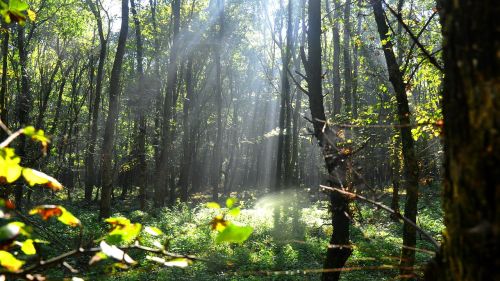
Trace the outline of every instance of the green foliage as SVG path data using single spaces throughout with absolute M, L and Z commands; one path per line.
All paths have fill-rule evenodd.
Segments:
M 20 24 L 20 25 L 24 25 L 27 20 L 35 20 L 36 14 L 31 10 L 29 10 L 29 6 L 26 2 L 19 0 L 8 0 L 7 3 L 3 0 L 0 0 L 0 13 L 2 16 L 4 21 L 8 24 L 12 22 L 16 22 Z

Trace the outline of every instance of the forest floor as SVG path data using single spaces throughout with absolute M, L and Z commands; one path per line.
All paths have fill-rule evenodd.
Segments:
M 135 222 L 162 229 L 169 239 L 169 252 L 194 255 L 207 260 L 195 262 L 187 268 L 160 267 L 155 263 L 146 259 L 144 253 L 131 251 L 130 255 L 138 261 L 139 265 L 126 270 L 113 267 L 111 261 L 104 261 L 95 266 L 80 269 L 80 273 L 76 275 L 86 280 L 283 280 L 319 280 L 325 254 L 332 228 L 328 223 L 328 212 L 326 202 L 317 202 L 311 203 L 305 194 L 291 192 L 286 195 L 270 195 L 240 201 L 243 211 L 233 221 L 252 226 L 255 230 L 248 240 L 242 244 L 215 244 L 215 234 L 210 228 L 209 223 L 219 210 L 208 209 L 204 203 L 199 203 L 194 206 L 179 204 L 172 209 L 152 210 L 145 212 L 133 209 L 133 202 L 116 200 L 114 216 L 124 216 Z M 356 203 L 352 215 L 355 222 L 351 228 L 351 239 L 354 251 L 346 266 L 349 270 L 342 273 L 342 280 L 399 280 L 397 267 L 401 244 L 402 224 L 394 222 L 387 213 L 364 203 Z M 418 224 L 440 242 L 443 223 L 438 186 L 422 188 L 419 209 Z M 85 226 L 84 235 L 86 241 L 98 240 L 105 232 L 105 225 L 97 222 L 97 206 L 82 208 L 83 202 L 61 202 L 80 219 Z M 417 271 L 421 272 L 426 263 L 432 256 L 432 245 L 418 235 L 417 255 Z M 50 271 L 51 278 L 58 279 L 70 275 L 69 271 L 61 267 Z M 275 228 L 274 215 L 276 209 L 280 210 L 283 218 Z M 391 189 L 386 189 L 380 201 L 389 204 Z M 70 245 L 78 236 L 78 231 L 68 229 L 74 237 L 60 244 Z M 43 226 L 61 233 L 60 225 L 49 222 Z M 86 264 L 90 257 L 81 257 L 78 264 Z M 151 244 L 151 240 L 145 239 L 140 243 Z M 401 202 L 404 207 L 404 193 Z

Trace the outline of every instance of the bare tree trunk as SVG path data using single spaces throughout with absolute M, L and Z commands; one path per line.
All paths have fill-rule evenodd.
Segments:
M 119 113 L 119 103 L 118 98 L 121 88 L 120 79 L 123 59 L 125 52 L 126 43 L 129 25 L 128 26 L 129 13 L 128 0 L 122 0 L 122 9 L 121 13 L 122 17 L 121 27 L 119 36 L 117 49 L 110 78 L 109 99 L 109 106 L 105 129 L 101 155 L 101 175 L 102 187 L 99 218 L 105 218 L 111 216 L 111 200 L 113 179 L 112 156 L 116 125 Z
M 90 202 L 92 199 L 93 188 L 97 185 L 96 179 L 97 179 L 95 155 L 96 153 L 96 148 L 98 129 L 100 104 L 102 92 L 102 84 L 104 77 L 104 69 L 107 53 L 107 38 L 105 38 L 103 26 L 99 10 L 98 5 L 91 2 L 91 0 L 86 0 L 97 22 L 100 46 L 98 67 L 97 70 L 96 85 L 94 98 L 92 106 L 91 128 L 86 150 L 85 163 L 86 170 L 85 175 L 85 201 Z
M 4 124 L 8 126 L 8 119 L 7 104 L 8 100 L 7 95 L 7 86 L 8 78 L 7 74 L 8 70 L 8 55 L 9 47 L 10 31 L 7 25 L 2 20 L 2 27 L 4 30 L 4 34 L 2 44 L 2 72 L 0 94 L 0 118 Z M 2 131 L 0 134 L 0 137 L 5 138 L 6 136 L 5 132 Z
M 307 75 L 309 95 L 309 104 L 315 136 L 323 150 L 324 159 L 327 170 L 332 176 L 337 173 L 345 174 L 346 169 L 345 165 L 345 161 L 337 161 L 339 153 L 332 142 L 331 138 L 335 135 L 327 125 L 324 109 L 322 90 L 321 38 L 321 0 L 309 0 L 308 17 L 308 57 L 306 62 L 305 53 L 301 53 Z M 328 269 L 341 268 L 344 266 L 352 251 L 349 238 L 350 222 L 347 216 L 349 201 L 344 195 L 337 193 L 333 193 L 330 198 L 332 217 L 332 224 L 334 229 L 327 252 L 327 256 L 324 265 L 325 270 L 322 275 L 322 280 L 338 280 L 340 276 L 340 272 L 336 272 L 328 271 Z
M 416 223 L 418 197 L 418 180 L 419 176 L 418 165 L 414 147 L 414 141 L 411 133 L 411 129 L 408 125 L 410 122 L 410 112 L 403 77 L 395 56 L 392 43 L 388 38 L 389 28 L 386 22 L 381 1 L 372 1 L 372 5 L 380 37 L 380 41 L 386 43 L 382 45 L 389 73 L 389 78 L 394 88 L 396 96 L 398 111 L 398 118 L 401 125 L 401 136 L 405 182 L 406 198 L 404 216 Z M 415 264 L 415 252 L 413 249 L 416 245 L 416 229 L 411 225 L 405 222 L 403 230 L 403 245 L 405 246 L 402 250 L 401 257 L 402 275 L 414 274 L 413 270 L 408 270 Z
M 147 171 L 146 154 L 146 118 L 145 114 L 147 106 L 147 98 L 144 93 L 142 96 L 138 94 L 136 118 L 137 118 L 136 122 L 138 125 L 138 132 L 136 138 L 136 144 L 134 145 L 137 152 L 137 161 L 136 168 L 138 173 L 136 183 L 140 185 L 139 196 L 140 209 L 144 210 L 146 205 L 146 200 L 147 180 L 146 175 Z M 141 30 L 141 25 L 136 7 L 135 0 L 130 0 L 132 13 L 135 27 L 137 61 L 138 87 L 140 92 L 144 87 L 143 52 L 143 42 Z
M 345 111 L 348 116 L 351 116 L 352 104 L 352 67 L 350 49 L 350 40 L 351 26 L 350 21 L 351 3 L 347 1 L 344 6 L 344 22 L 343 45 L 343 50 L 344 72 L 344 93 Z
M 213 190 L 212 194 L 214 202 L 218 200 L 219 189 L 222 167 L 222 144 L 223 136 L 222 113 L 222 82 L 223 84 L 221 73 L 221 50 L 223 46 L 222 42 L 224 34 L 224 20 L 225 22 L 224 13 L 224 0 L 216 0 L 216 7 L 215 7 L 217 14 L 219 30 L 216 36 L 216 40 L 214 52 L 214 59 L 216 75 L 215 88 L 215 103 L 217 108 L 216 125 L 217 129 L 215 142 L 212 157 L 212 167 L 210 175 L 210 179 Z

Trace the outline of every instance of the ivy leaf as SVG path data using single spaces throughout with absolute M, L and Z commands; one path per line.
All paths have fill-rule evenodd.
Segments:
M 81 225 L 81 221 L 63 207 L 58 205 L 42 205 L 30 210 L 29 214 L 32 215 L 39 214 L 43 220 L 47 220 L 52 217 L 57 217 L 58 220 L 64 224 L 74 227 Z
M 4 148 L 0 150 L 0 183 L 11 183 L 17 180 L 21 176 L 22 168 L 19 164 L 21 159 L 15 155 L 14 149 L 10 148 Z
M 207 208 L 216 209 L 220 209 L 221 207 L 218 203 L 214 202 L 209 202 L 206 204 Z
M 246 241 L 253 231 L 253 228 L 249 226 L 238 226 L 234 224 L 231 224 L 226 227 L 217 235 L 216 242 L 219 243 L 223 242 L 236 243 L 241 243 L 245 241 Z
M 228 208 L 232 208 L 234 204 L 236 204 L 238 201 L 238 199 L 234 198 L 228 198 L 226 201 L 226 207 Z
M 45 174 L 39 171 L 33 169 L 27 168 L 23 168 L 22 173 L 23 176 L 30 186 L 33 186 L 38 184 L 40 185 L 44 185 L 54 191 L 57 191 L 63 189 L 63 188 L 62 184 L 52 177 Z
M 101 241 L 100 243 L 101 251 L 107 256 L 120 261 L 123 261 L 128 264 L 136 264 L 136 262 L 127 254 L 125 252 L 114 245 L 110 245 L 105 242 L 106 241 Z
M 17 271 L 23 266 L 25 262 L 20 260 L 19 260 L 10 253 L 5 251 L 0 251 L 0 265 L 5 268 L 9 271 L 13 272 Z

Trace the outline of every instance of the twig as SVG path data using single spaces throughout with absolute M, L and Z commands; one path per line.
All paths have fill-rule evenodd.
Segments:
M 413 34 L 409 27 L 404 22 L 400 14 L 398 13 L 393 9 L 383 0 L 382 0 L 386 5 L 389 10 L 396 18 L 405 30 L 409 35 L 413 41 L 419 48 L 428 59 L 430 63 L 434 65 L 436 68 L 442 72 L 444 72 L 444 70 L 442 66 L 437 62 L 436 58 L 431 55 L 419 41 L 417 37 Z
M 10 276 L 15 276 L 20 277 L 39 270 L 52 267 L 65 262 L 67 258 L 71 257 L 85 254 L 101 252 L 102 248 L 98 247 L 86 249 L 82 248 L 72 250 L 47 260 L 42 260 L 37 263 L 30 266 L 22 270 L 15 272 L 11 273 L 7 272 L 0 272 L 0 274 L 4 274 Z M 190 260 L 207 261 L 209 260 L 202 259 L 194 256 L 188 255 L 182 255 L 168 252 L 162 249 L 158 249 L 142 246 L 136 243 L 136 244 L 130 246 L 118 247 L 119 249 L 124 251 L 132 249 L 136 249 L 141 250 L 147 252 L 159 254 L 173 258 L 185 258 Z
M 302 92 L 308 96 L 309 96 L 309 92 L 302 87 L 299 82 L 295 79 L 294 75 L 293 75 L 288 67 L 286 67 L 287 71 L 290 76 L 290 77 L 294 83 Z
M 4 148 L 6 147 L 14 140 L 22 134 L 23 134 L 24 130 L 25 129 L 19 129 L 19 130 L 9 135 L 10 136 L 1 143 L 0 144 L 0 148 Z
M 440 247 L 439 243 L 430 235 L 412 221 L 406 217 L 381 203 L 372 200 L 360 195 L 346 191 L 341 189 L 320 185 L 322 189 L 340 193 L 345 195 L 353 199 L 357 199 L 374 205 L 392 214 L 401 219 L 412 226 L 418 231 L 422 233 L 436 248 Z
M 6 135 L 10 135 L 13 133 L 10 130 L 1 119 L 0 117 L 0 128 L 8 134 Z

